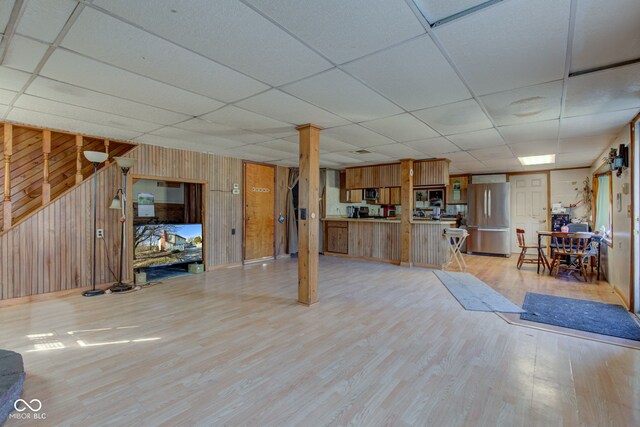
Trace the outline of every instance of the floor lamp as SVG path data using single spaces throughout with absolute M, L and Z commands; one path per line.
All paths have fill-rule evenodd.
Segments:
M 99 165 L 107 160 L 108 154 L 103 152 L 89 151 L 84 151 L 84 155 L 87 160 L 93 163 L 94 168 L 93 203 L 93 247 L 92 270 L 92 289 L 84 291 L 82 295 L 86 297 L 101 295 L 105 293 L 105 291 L 101 289 L 96 289 L 96 255 L 97 233 L 97 193 L 98 189 L 97 186 L 98 178 L 97 174 Z
M 122 281 L 123 276 L 124 264 L 123 262 L 126 245 L 125 243 L 126 239 L 126 213 L 127 191 L 127 176 L 129 169 L 135 165 L 137 159 L 125 157 L 114 157 L 115 162 L 116 161 L 122 172 L 123 178 L 123 185 L 122 189 L 119 189 L 112 201 L 110 208 L 121 210 L 121 219 L 120 217 L 121 227 L 120 256 L 119 263 L 119 274 L 117 283 L 116 283 L 108 289 L 112 292 L 123 292 L 131 290 L 133 286 Z

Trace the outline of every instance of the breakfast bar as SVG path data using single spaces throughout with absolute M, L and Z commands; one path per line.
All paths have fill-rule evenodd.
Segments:
M 372 218 L 350 218 L 335 216 L 324 218 L 324 254 L 379 261 L 400 264 L 400 219 Z M 443 235 L 444 230 L 455 226 L 455 220 L 439 220 L 413 219 L 412 224 L 412 264 L 416 266 L 442 269 L 448 258 L 448 243 Z

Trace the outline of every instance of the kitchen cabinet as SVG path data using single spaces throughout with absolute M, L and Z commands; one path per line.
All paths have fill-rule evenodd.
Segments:
M 375 201 L 368 201 L 367 204 L 386 205 L 401 205 L 401 187 L 394 187 L 390 188 L 378 188 L 378 199 Z
M 469 175 L 462 175 L 460 176 L 454 176 L 450 177 L 449 181 L 449 185 L 447 188 L 447 195 L 446 199 L 448 204 L 467 204 L 468 200 L 468 189 Z
M 345 171 L 340 171 L 340 193 L 339 195 L 340 203 L 361 203 L 363 199 L 363 189 L 347 189 L 346 184 L 346 175 Z
M 349 230 L 347 221 L 326 221 L 327 250 L 328 252 L 348 254 L 348 243 L 349 239 L 348 232 Z
M 350 189 L 379 188 L 396 187 L 400 186 L 400 163 L 394 163 L 392 164 L 378 165 L 374 166 L 356 167 L 346 169 L 345 188 Z
M 425 186 L 449 186 L 449 159 L 437 159 L 435 160 L 429 160 L 415 161 L 413 166 L 414 176 L 414 181 L 413 183 L 414 187 Z

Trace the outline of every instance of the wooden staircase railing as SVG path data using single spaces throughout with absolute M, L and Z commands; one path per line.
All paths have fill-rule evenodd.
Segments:
M 112 158 L 128 152 L 137 145 L 130 142 L 112 140 L 48 129 L 10 123 L 0 122 L 0 154 L 2 158 L 0 165 L 0 182 L 3 182 L 3 189 L 0 193 L 0 233 L 9 229 L 86 179 L 93 175 L 93 165 L 84 158 L 83 151 L 101 151 L 109 153 L 109 158 L 101 167 L 109 166 Z

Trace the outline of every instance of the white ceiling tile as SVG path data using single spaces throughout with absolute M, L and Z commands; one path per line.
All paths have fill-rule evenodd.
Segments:
M 237 128 L 210 122 L 202 119 L 195 118 L 173 125 L 173 127 L 212 136 L 240 142 L 247 144 L 263 142 L 270 140 L 271 138 L 267 136 Z
M 559 120 L 549 120 L 547 121 L 498 127 L 498 129 L 503 136 L 507 144 L 514 144 L 522 142 L 541 140 L 550 140 L 558 137 L 559 124 Z
M 387 163 L 395 161 L 395 159 L 385 155 L 378 153 L 371 152 L 369 153 L 357 153 L 350 151 L 334 153 L 331 154 L 338 154 L 345 157 L 355 160 L 352 164 L 376 164 Z M 323 156 L 321 153 L 321 157 Z
M 85 8 L 63 41 L 62 46 L 124 69 L 206 96 L 225 102 L 232 102 L 266 90 L 268 86 L 240 73 L 123 22 L 93 9 Z
M 366 150 L 376 153 L 388 156 L 388 157 L 399 160 L 400 159 L 407 159 L 411 158 L 418 159 L 426 157 L 422 152 L 416 150 L 410 147 L 405 144 L 399 143 L 370 147 Z
M 360 147 L 350 144 L 344 142 L 327 135 L 323 132 L 321 132 L 320 139 L 320 152 L 323 153 L 335 152 L 344 151 L 355 151 L 360 149 Z M 285 138 L 284 139 L 289 142 L 294 143 L 297 145 L 299 144 L 299 135 L 296 134 Z
M 386 99 L 342 71 L 337 69 L 333 69 L 281 88 L 284 91 L 295 96 L 334 113 L 351 121 L 356 122 L 375 119 L 400 113 L 401 109 Z
M 395 141 L 374 132 L 359 125 L 352 124 L 350 125 L 342 126 L 323 130 L 321 134 L 321 139 L 323 134 L 325 135 L 358 147 L 370 147 L 380 145 L 386 145 L 395 143 Z
M 464 162 L 458 161 L 451 163 L 457 169 L 462 170 L 466 172 L 483 172 L 487 170 L 487 168 L 482 162 L 475 160 L 465 161 Z
M 559 154 L 573 154 L 581 152 L 602 151 L 609 147 L 615 139 L 615 135 L 602 135 L 596 136 L 574 138 L 560 139 L 559 144 Z
M 50 43 L 54 41 L 65 24 L 78 3 L 72 0 L 28 0 L 26 4 L 23 14 L 18 24 L 16 31 L 21 34 L 27 35 Z
M 292 158 L 290 159 L 285 159 L 274 161 L 273 163 L 280 166 L 288 167 L 292 167 L 296 168 L 299 167 L 299 159 L 297 158 Z M 323 163 L 321 158 L 320 162 L 320 166 L 323 167 Z
M 198 152 L 219 154 L 221 152 L 225 149 L 217 149 L 213 146 L 206 144 L 188 141 L 180 139 L 167 138 L 151 134 L 145 134 L 134 139 L 134 142 L 170 148 L 193 151 Z
M 434 29 L 435 32 L 471 87 L 480 95 L 562 79 L 564 75 L 565 59 L 569 24 L 570 0 L 511 0 Z
M 199 144 L 204 148 L 208 147 L 212 147 L 217 150 L 224 149 L 229 149 L 241 147 L 245 145 L 244 143 L 228 139 L 184 130 L 172 127 L 165 127 L 153 132 L 151 134 L 178 141 L 184 141 Z
M 493 126 L 491 122 L 475 100 L 471 99 L 437 107 L 417 111 L 412 113 L 418 118 L 443 135 L 448 135 L 478 130 L 490 128 Z
M 242 149 L 249 151 L 254 154 L 256 154 L 267 157 L 272 161 L 275 160 L 280 160 L 291 157 L 293 153 L 290 151 L 284 151 L 265 146 L 266 145 L 260 144 L 254 144 L 247 146 L 243 147 Z
M 539 140 L 520 143 L 509 145 L 509 147 L 516 157 L 530 156 L 552 154 L 556 154 L 558 147 L 558 141 L 555 139 L 551 140 Z
M 403 142 L 415 140 L 422 140 L 439 136 L 439 134 L 421 121 L 417 119 L 409 113 L 404 113 L 398 115 L 361 123 L 360 124 L 374 131 L 390 138 L 398 142 Z
M 362 163 L 366 160 L 360 156 L 360 158 L 352 157 L 353 156 L 348 156 L 344 153 L 329 153 L 321 155 L 321 159 L 335 163 L 343 165 L 348 165 Z M 354 155 L 357 156 L 359 155 Z
M 505 142 L 499 133 L 493 128 L 461 134 L 452 135 L 447 137 L 450 141 L 462 149 L 467 150 L 489 147 L 498 146 L 502 145 L 507 152 L 509 147 L 504 146 Z
M 480 100 L 486 108 L 489 114 L 497 125 L 509 125 L 530 122 L 535 122 L 559 118 L 561 107 L 561 100 L 563 92 L 563 80 L 521 88 L 511 90 L 483 96 Z
M 581 167 L 590 166 L 600 160 L 601 155 L 602 151 L 597 150 L 595 151 L 582 151 L 575 153 L 560 154 L 556 155 L 556 167 Z
M 403 0 L 333 0 L 301 2 L 297 0 L 247 0 L 251 4 L 337 64 L 343 63 L 414 37 L 426 32 L 411 10 Z
M 273 88 L 267 92 L 260 94 L 242 101 L 236 104 L 237 106 L 274 119 L 289 123 L 298 125 L 312 123 L 324 127 L 338 126 L 347 123 L 346 120 L 331 113 L 285 93 Z
M 476 159 L 467 152 L 465 151 L 459 151 L 457 152 L 448 153 L 442 156 L 443 157 L 449 159 L 453 162 L 461 163 L 468 162 L 473 162 L 478 160 Z
M 48 49 L 48 45 L 23 37 L 15 34 L 9 45 L 3 65 L 27 72 L 33 72 Z
M 298 133 L 292 124 L 280 121 L 249 111 L 233 106 L 227 106 L 211 113 L 203 115 L 201 118 L 209 121 L 255 132 L 260 134 L 272 136 L 274 138 L 280 138 Z
M 12 69 L 6 67 L 0 66 L 0 88 L 5 89 L 16 91 L 20 91 L 29 79 L 31 75 L 28 73 Z
M 225 105 L 218 101 L 134 74 L 61 49 L 56 49 L 44 66 L 40 74 L 47 77 L 90 89 L 158 107 L 169 109 L 173 111 L 194 115 L 204 114 Z
M 9 106 L 8 105 L 0 104 L 0 117 L 4 117 L 4 116 L 7 112 L 9 108 Z
M 86 122 L 74 119 L 56 116 L 50 114 L 31 111 L 18 108 L 13 108 L 8 115 L 7 120 L 48 128 L 99 136 L 108 138 L 128 140 L 132 139 L 140 135 L 140 132 L 133 131 Z
M 640 63 L 569 78 L 565 106 L 565 116 L 572 116 L 583 115 L 634 108 L 640 108 Z
M 187 119 L 189 116 L 150 106 L 97 92 L 41 77 L 37 77 L 29 86 L 26 93 L 49 99 L 87 108 L 130 117 L 136 119 L 161 124 L 170 124 Z
M 572 50 L 571 67 L 572 72 L 616 63 L 640 57 L 640 35 L 638 19 L 640 15 L 640 3 L 636 0 L 620 0 L 612 1 L 590 0 L 580 0 L 577 4 Z
M 397 104 L 410 111 L 450 103 L 472 97 L 470 93 L 430 38 L 425 36 L 350 63 L 344 67 L 346 71 L 356 76 Z
M 157 129 L 162 125 L 138 120 L 123 116 L 89 109 L 29 95 L 24 94 L 19 97 L 14 106 L 27 110 L 59 116 L 91 123 L 129 130 L 136 131 L 140 133 L 147 132 Z
M 14 5 L 14 0 L 0 0 L 0 33 L 4 34 L 7 25 Z
M 419 151 L 425 154 L 435 156 L 442 155 L 448 153 L 452 153 L 460 150 L 459 148 L 444 137 L 438 137 L 429 139 L 416 141 L 411 141 L 404 144 Z
M 438 21 L 464 11 L 472 8 L 486 2 L 486 0 L 415 0 L 415 2 L 420 8 L 429 22 L 433 24 Z
M 518 169 L 522 166 L 518 159 L 513 157 L 504 159 L 497 158 L 482 160 L 482 163 L 489 168 L 496 170 L 505 170 L 509 169 L 518 168 Z
M 273 157 L 274 156 L 260 154 L 256 152 L 257 151 L 250 148 L 253 146 L 248 146 L 248 148 L 243 147 L 241 148 L 226 150 L 220 152 L 220 154 L 224 156 L 259 162 L 272 162 L 276 160 L 280 160 Z
M 234 0 L 217 0 L 214 8 L 208 0 L 196 0 L 177 2 L 173 0 L 156 0 L 152 9 L 146 2 L 134 2 L 127 0 L 98 0 L 93 3 L 158 35 L 260 80 L 273 85 L 279 85 L 294 81 L 330 68 L 331 64 L 283 30 L 241 2 Z
M 611 135 L 617 135 L 626 126 L 627 126 L 637 113 L 637 109 L 633 109 L 592 115 L 564 118 L 561 123 L 560 132 L 560 138 L 568 138 L 606 134 Z
M 8 105 L 13 99 L 17 94 L 17 92 L 7 90 L 3 89 L 0 89 L 0 104 Z
M 267 148 L 284 152 L 289 154 L 289 157 L 299 155 L 299 144 L 283 139 L 278 139 L 270 141 L 264 142 L 256 145 Z
M 494 147 L 490 147 L 472 150 L 468 151 L 473 157 L 481 161 L 485 162 L 491 160 L 497 160 L 514 159 L 514 156 L 509 148 L 505 146 L 496 146 Z

